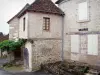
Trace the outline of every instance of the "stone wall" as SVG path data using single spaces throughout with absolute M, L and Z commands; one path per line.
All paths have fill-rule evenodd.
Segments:
M 19 28 L 18 30 L 19 26 L 19 22 L 18 18 L 15 17 L 12 21 L 9 22 L 9 39 L 12 40 L 18 39 L 19 35 Z
M 28 15 L 28 11 L 27 13 L 20 17 L 19 20 L 19 38 L 27 39 L 28 37 L 28 24 L 29 26 L 28 19 L 29 21 Z M 25 17 L 25 30 L 23 30 L 24 26 L 23 22 L 24 24 L 23 20 Z
M 29 12 L 28 15 L 28 38 L 32 39 L 35 38 L 61 38 L 62 23 L 62 16 L 51 14 L 38 13 L 34 12 Z M 50 30 L 48 31 L 43 30 L 43 23 L 44 25 L 43 21 L 43 17 L 47 17 L 50 18 Z
M 79 60 L 82 62 L 86 62 L 86 57 L 88 48 L 87 50 L 87 35 L 80 35 L 80 54 L 79 58 L 80 56 Z
M 71 51 L 71 47 L 70 38 L 67 38 L 71 36 L 69 35 L 68 34 L 66 38 L 67 40 L 64 44 L 65 48 L 64 46 L 64 59 L 67 60 L 72 60 L 70 59 L 77 61 L 89 63 L 89 64 L 94 65 L 95 64 L 96 65 L 100 65 L 100 60 L 99 62 L 100 56 L 100 34 L 98 34 L 98 55 L 89 55 L 88 52 L 88 34 L 84 35 L 80 35 L 80 40 L 79 38 L 80 42 L 80 45 L 79 43 L 80 47 L 79 49 L 80 49 L 79 53 L 72 53 Z
M 64 1 L 59 4 L 59 8 L 64 11 L 65 14 L 64 19 L 64 29 L 66 30 L 63 30 L 67 33 L 72 32 L 79 32 L 79 29 L 86 28 L 88 28 L 88 31 L 99 31 L 100 29 L 100 21 L 99 23 L 100 19 L 100 7 L 99 9 L 100 5 L 100 0 L 62 0 Z M 88 14 L 89 18 L 89 21 L 79 22 L 77 21 L 78 15 L 78 3 L 86 1 L 89 3 L 88 10 L 89 16 Z
M 93 64 L 97 64 L 95 63 L 99 62 L 100 57 L 100 48 L 98 48 L 99 54 L 99 55 L 88 55 L 87 53 L 88 47 L 87 49 L 88 42 L 87 44 L 88 40 L 87 36 L 89 32 L 93 32 L 95 33 L 93 34 L 97 34 L 95 32 L 98 32 L 100 33 L 99 31 L 100 31 L 100 7 L 99 9 L 100 5 L 100 0 L 64 0 L 59 4 L 59 8 L 61 8 L 64 12 L 65 13 L 64 20 L 64 58 L 65 60 L 72 59 L 72 58 L 77 61 L 85 62 Z M 78 15 L 78 3 L 83 2 L 86 1 L 89 3 L 88 10 L 89 8 L 89 13 L 88 11 L 89 15 L 88 15 L 89 17 L 89 21 L 79 22 L 77 21 Z M 75 35 L 80 35 L 80 38 L 79 41 L 80 39 L 80 49 L 79 53 L 71 53 L 71 40 L 70 35 Z M 85 29 L 83 28 L 88 28 L 88 31 L 79 31 L 79 29 Z M 98 33 L 99 37 L 99 41 L 97 42 L 99 42 L 98 46 L 100 47 L 99 44 L 100 46 L 100 36 Z M 81 33 L 87 33 L 86 35 L 81 35 L 80 34 Z M 77 34 L 75 33 L 80 33 Z
M 38 41 L 34 41 L 33 47 L 32 58 L 32 62 L 33 70 L 35 70 L 39 69 L 41 64 L 52 63 L 52 62 L 61 61 L 61 40 L 36 40 Z
M 93 64 L 92 65 L 96 64 L 94 65 L 99 65 L 100 67 L 100 34 L 98 34 L 98 55 L 87 55 L 87 61 L 86 59 L 87 63 Z
M 71 41 L 71 36 L 70 35 L 66 35 L 64 38 L 64 47 L 63 45 L 64 49 L 63 47 L 64 51 L 64 58 L 65 60 L 69 60 L 71 57 L 71 43 L 70 39 Z

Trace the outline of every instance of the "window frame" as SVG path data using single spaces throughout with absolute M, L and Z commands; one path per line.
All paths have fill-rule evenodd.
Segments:
M 77 4 L 77 22 L 86 22 L 90 21 L 90 11 L 89 13 L 90 9 L 90 4 L 89 6 L 90 2 L 89 0 L 85 1 L 87 0 L 79 2 Z M 87 19 L 79 20 L 79 4 L 84 2 L 87 2 Z
M 46 31 L 50 31 L 50 18 L 48 17 L 43 17 L 43 30 Z

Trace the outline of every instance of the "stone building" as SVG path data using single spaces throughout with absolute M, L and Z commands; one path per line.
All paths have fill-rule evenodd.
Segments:
M 26 68 L 28 71 L 35 70 L 39 69 L 40 65 L 42 64 L 59 61 L 64 60 L 71 60 L 89 63 L 89 64 L 93 64 L 100 65 L 100 60 L 99 62 L 100 56 L 100 46 L 99 48 L 100 42 L 100 1 L 98 0 L 59 0 L 55 3 L 58 4 L 58 8 L 51 0 L 36 0 L 30 5 L 31 4 L 26 4 L 24 8 L 17 14 L 11 19 L 8 21 L 10 29 L 9 32 L 9 39 L 12 40 L 16 40 L 20 38 L 27 39 L 27 41 L 23 50 L 24 60 L 24 64 Z
M 63 31 L 64 29 L 63 34 L 63 56 L 64 60 L 73 60 L 77 61 L 86 62 L 90 64 L 95 64 L 100 66 L 100 0 L 58 0 L 56 3 L 62 11 L 64 11 L 65 14 L 63 22 Z
M 9 39 L 12 40 L 16 40 L 21 38 L 22 39 L 27 39 L 27 41 L 23 50 L 24 60 L 24 64 L 26 68 L 26 70 L 31 71 L 31 70 L 35 70 L 39 69 L 40 65 L 43 64 L 52 62 L 61 61 L 61 40 L 62 42 L 61 37 L 62 31 L 61 33 L 62 27 L 62 20 L 64 13 L 50 0 L 36 0 L 31 4 L 26 4 L 24 8 L 17 14 L 11 19 L 8 21 L 9 25 Z

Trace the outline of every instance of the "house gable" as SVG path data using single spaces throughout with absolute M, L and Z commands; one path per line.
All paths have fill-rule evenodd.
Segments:
M 50 14 L 54 14 L 63 16 L 64 14 L 64 12 L 59 8 L 50 0 L 35 0 L 35 2 L 34 2 L 30 5 L 27 3 L 20 12 L 19 12 L 6 23 L 10 24 L 8 23 L 13 20 L 15 17 L 19 18 L 25 14 L 27 12 L 36 12 Z

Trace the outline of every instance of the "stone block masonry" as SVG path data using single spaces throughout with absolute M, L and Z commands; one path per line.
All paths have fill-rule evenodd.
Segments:
M 39 69 L 41 64 L 53 63 L 54 62 L 61 61 L 61 40 L 36 40 L 38 41 L 34 41 L 32 53 L 32 64 L 33 70 L 35 70 Z

